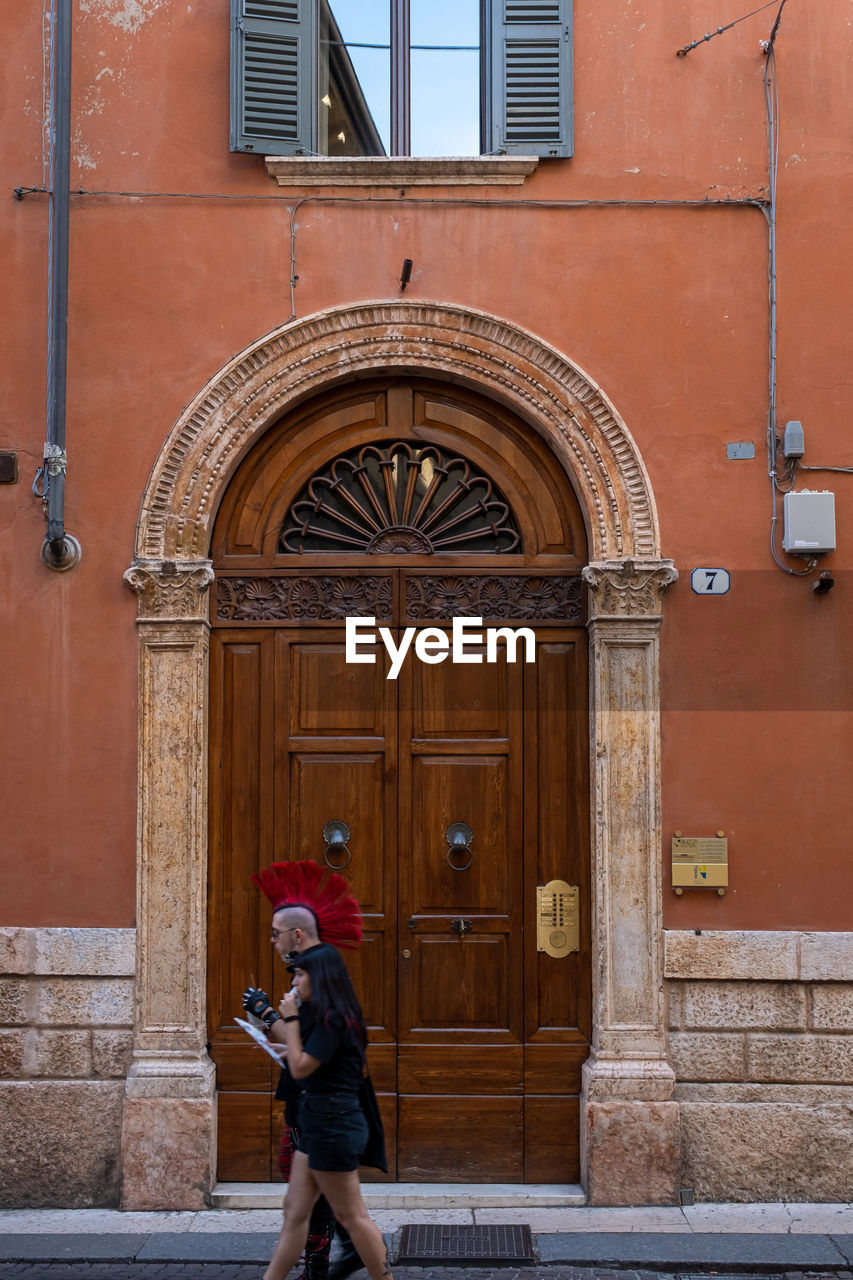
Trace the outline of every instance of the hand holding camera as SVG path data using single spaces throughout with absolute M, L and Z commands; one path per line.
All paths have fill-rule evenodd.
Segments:
M 275 1022 L 279 1020 L 280 1015 L 273 1007 L 268 997 L 264 991 L 250 986 L 243 994 L 242 1003 L 250 1018 L 266 1030 L 269 1031 Z

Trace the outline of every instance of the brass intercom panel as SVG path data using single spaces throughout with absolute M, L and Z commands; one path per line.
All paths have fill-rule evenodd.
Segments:
M 579 886 L 573 886 L 561 880 L 554 880 L 543 886 L 537 886 L 537 950 L 542 951 L 555 958 L 561 958 L 573 952 L 579 951 L 580 944 L 579 931 Z
M 722 896 L 728 884 L 728 840 L 721 832 L 717 837 L 684 837 L 678 832 L 672 839 L 672 884 L 676 895 L 682 895 L 684 888 L 713 889 Z

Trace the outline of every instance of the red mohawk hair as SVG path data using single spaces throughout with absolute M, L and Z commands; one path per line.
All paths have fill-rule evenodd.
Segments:
M 342 876 L 332 872 L 321 889 L 319 888 L 325 870 L 314 861 L 275 862 L 250 878 L 272 903 L 274 912 L 286 906 L 306 906 L 316 917 L 320 940 L 340 948 L 357 949 L 362 939 L 362 924 L 360 907 Z

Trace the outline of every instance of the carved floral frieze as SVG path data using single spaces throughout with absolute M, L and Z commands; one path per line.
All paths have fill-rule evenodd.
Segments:
M 430 575 L 407 577 L 405 606 L 407 620 L 439 619 L 457 616 L 471 616 L 500 621 L 509 620 L 550 621 L 574 624 L 582 623 L 583 585 L 579 576 L 509 575 Z
M 393 581 L 391 576 L 330 575 L 276 577 L 270 576 L 221 577 L 216 581 L 214 618 L 220 622 L 253 622 L 257 621 L 318 622 L 344 619 L 348 616 L 372 616 L 381 621 L 389 621 L 392 615 L 393 595 Z

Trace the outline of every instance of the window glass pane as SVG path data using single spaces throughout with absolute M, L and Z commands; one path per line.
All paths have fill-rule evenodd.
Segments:
M 411 0 L 411 114 L 412 154 L 422 156 L 480 155 L 480 0 Z
M 320 0 L 319 146 L 320 153 L 331 155 L 384 155 L 390 148 L 390 0 Z

